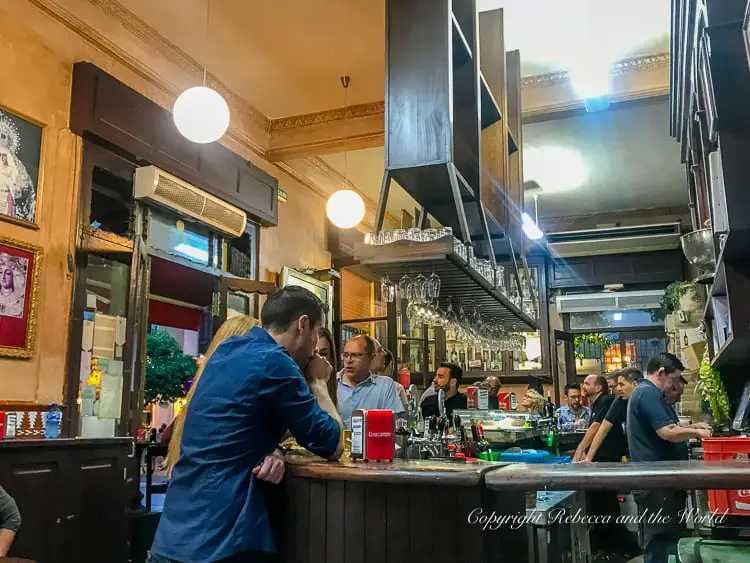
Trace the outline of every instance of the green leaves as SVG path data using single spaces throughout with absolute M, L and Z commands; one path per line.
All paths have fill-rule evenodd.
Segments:
M 664 321 L 668 315 L 679 309 L 679 304 L 681 297 L 696 286 L 695 282 L 685 281 L 674 282 L 667 286 L 660 302 L 660 308 L 651 311 L 651 317 L 654 322 Z
M 703 397 L 708 401 L 712 414 L 716 422 L 720 424 L 727 424 L 730 420 L 730 409 L 728 397 L 722 380 L 718 371 L 710 365 L 710 360 L 708 349 L 706 349 L 699 370 L 699 376 L 702 386 Z
M 574 345 L 576 350 L 575 355 L 576 359 L 581 360 L 585 357 L 583 352 L 580 348 L 586 343 L 601 346 L 603 352 L 613 346 L 613 343 L 602 333 L 588 333 L 575 336 L 574 341 Z
M 150 333 L 147 338 L 147 356 L 145 390 L 145 400 L 147 404 L 155 401 L 166 402 L 171 402 L 184 396 L 184 381 L 196 374 L 197 366 L 192 357 L 184 354 L 180 344 L 170 335 L 165 331 L 156 330 Z

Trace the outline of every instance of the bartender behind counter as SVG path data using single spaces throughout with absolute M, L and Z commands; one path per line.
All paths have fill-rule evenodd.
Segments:
M 463 374 L 462 368 L 455 364 L 445 362 L 440 365 L 433 380 L 433 386 L 436 393 L 426 398 L 421 405 L 423 418 L 439 415 L 438 402 L 438 393 L 441 388 L 445 393 L 445 405 L 447 417 L 452 420 L 452 414 L 455 409 L 467 409 L 467 399 L 466 395 L 459 392 L 458 389 L 461 383 Z
M 338 375 L 337 397 L 338 401 L 338 409 L 346 429 L 350 429 L 352 412 L 359 409 L 378 409 L 391 410 L 398 415 L 403 415 L 404 408 L 393 380 L 388 377 L 373 374 L 373 363 L 376 368 L 380 367 L 379 363 L 382 358 L 382 346 L 379 353 L 375 340 L 367 335 L 356 335 L 346 343 L 342 357 L 344 368 Z
M 680 361 L 673 354 L 663 353 L 652 357 L 647 364 L 647 377 L 637 386 L 628 403 L 626 430 L 631 460 L 635 462 L 662 461 L 674 461 L 686 458 L 687 451 L 683 444 L 692 438 L 703 438 L 711 436 L 710 426 L 702 422 L 686 427 L 681 427 L 674 409 L 669 405 L 664 395 L 671 395 L 673 400 L 677 390 L 682 385 L 681 374 L 684 368 Z M 669 555 L 677 555 L 677 543 L 684 530 L 679 514 L 685 507 L 685 491 L 670 489 L 634 491 L 640 514 L 654 515 L 660 512 L 663 517 L 657 522 L 641 524 L 644 553 L 644 563 L 661 563 L 669 560 Z

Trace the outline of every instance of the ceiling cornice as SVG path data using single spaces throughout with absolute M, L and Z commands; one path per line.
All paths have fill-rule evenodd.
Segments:
M 304 126 L 325 124 L 337 121 L 342 121 L 375 115 L 384 115 L 384 101 L 377 101 L 368 103 L 353 105 L 345 108 L 341 107 L 313 113 L 303 114 L 271 119 L 269 130 L 271 133 Z
M 630 73 L 651 71 L 657 69 L 669 66 L 669 53 L 660 53 L 658 54 L 646 55 L 621 59 L 612 64 L 611 69 L 612 76 L 617 76 Z M 532 75 L 522 78 L 522 88 L 532 88 L 547 87 L 569 82 L 571 74 L 567 71 L 557 71 L 544 74 Z

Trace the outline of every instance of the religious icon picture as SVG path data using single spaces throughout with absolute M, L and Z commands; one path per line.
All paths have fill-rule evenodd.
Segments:
M 41 156 L 42 127 L 0 108 L 0 219 L 32 226 L 36 224 L 36 209 Z
M 30 358 L 33 352 L 36 323 L 36 305 L 39 282 L 39 271 L 42 252 L 40 248 L 18 240 L 0 237 L 0 356 L 19 358 Z

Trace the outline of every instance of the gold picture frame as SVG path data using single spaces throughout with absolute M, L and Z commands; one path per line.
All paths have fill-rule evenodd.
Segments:
M 43 252 L 41 247 L 13 238 L 0 236 L 0 357 L 19 359 L 27 359 L 32 357 L 35 345 L 37 321 L 38 299 Z
M 24 114 L 0 105 L 0 164 L 7 168 L 7 174 L 0 174 L 0 221 L 35 230 L 39 230 L 39 217 L 41 189 L 43 183 L 47 127 L 42 123 Z

